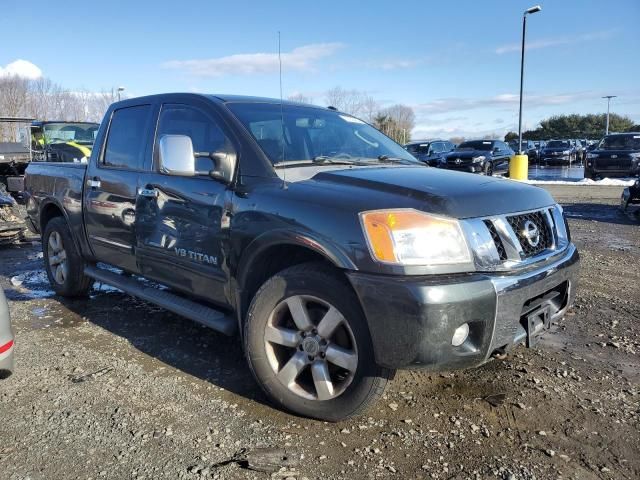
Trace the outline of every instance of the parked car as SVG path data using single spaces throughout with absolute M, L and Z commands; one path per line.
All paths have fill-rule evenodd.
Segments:
M 35 161 L 64 162 L 86 163 L 91 154 L 91 151 L 99 125 L 91 122 L 42 121 L 34 121 L 31 126 L 32 148 Z
M 538 159 L 538 148 L 533 141 L 527 140 L 522 140 L 522 146 L 523 152 L 527 155 L 530 163 L 535 163 Z M 509 142 L 509 146 L 516 154 L 519 150 L 519 140 L 514 140 Z
M 454 150 L 455 146 L 452 142 L 443 140 L 432 140 L 430 141 L 417 141 L 406 144 L 405 149 L 411 153 L 415 157 L 419 160 L 433 167 L 441 167 L 445 161 L 446 154 Z
M 630 186 L 625 188 L 621 196 L 621 210 L 626 211 L 629 205 L 636 205 L 640 204 L 640 178 L 635 181 L 635 183 Z
M 577 151 L 573 143 L 569 140 L 549 140 L 540 153 L 540 163 L 547 165 L 569 165 L 577 160 Z
M 446 156 L 446 168 L 448 169 L 476 173 L 481 173 L 491 177 L 494 173 L 504 173 L 508 172 L 510 159 L 515 153 L 506 143 L 496 140 L 474 140 L 463 142 Z
M 561 208 L 545 190 L 520 183 L 425 167 L 395 142 L 361 120 L 332 109 L 250 97 L 166 94 L 126 100 L 111 105 L 99 130 L 89 164 L 33 162 L 27 171 L 28 208 L 32 227 L 41 233 L 46 272 L 54 292 L 64 296 L 85 296 L 96 279 L 229 335 L 239 332 L 251 371 L 270 399 L 296 413 L 333 422 L 355 416 L 380 397 L 397 368 L 448 370 L 477 366 L 523 342 L 532 347 L 543 332 L 564 315 L 575 295 L 579 258 Z M 148 280 L 171 289 L 153 288 Z M 481 141 L 479 152 L 490 152 Z
M 635 133 L 623 133 L 613 134 L 605 136 L 595 149 L 588 153 L 585 168 L 585 178 L 592 178 L 618 176 L 635 176 L 640 175 L 640 133 Z
M 0 285 L 0 379 L 4 379 L 12 374 L 14 367 L 14 337 L 11 325 L 8 304 L 2 287 Z
M 576 160 L 581 163 L 586 159 L 586 144 L 581 141 L 582 140 L 577 139 L 573 139 L 572 141 L 571 139 L 572 144 L 576 151 Z

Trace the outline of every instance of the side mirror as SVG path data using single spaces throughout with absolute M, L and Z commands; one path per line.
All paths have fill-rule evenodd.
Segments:
M 160 168 L 162 172 L 170 175 L 181 176 L 195 176 L 195 159 L 192 142 L 190 137 L 185 135 L 168 135 L 162 135 L 159 141 L 159 156 Z

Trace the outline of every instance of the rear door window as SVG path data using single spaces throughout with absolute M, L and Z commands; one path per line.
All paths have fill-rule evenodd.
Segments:
M 142 170 L 144 165 L 144 159 L 148 136 L 148 132 L 151 119 L 151 105 L 140 105 L 115 110 L 112 115 L 103 158 L 103 165 L 108 167 L 135 170 Z

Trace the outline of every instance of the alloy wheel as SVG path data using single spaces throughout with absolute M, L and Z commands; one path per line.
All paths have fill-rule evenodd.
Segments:
M 54 230 L 49 236 L 48 245 L 48 260 L 51 273 L 56 282 L 61 285 L 64 284 L 68 272 L 67 263 L 67 257 L 60 233 Z
M 278 380 L 292 392 L 301 397 L 310 400 L 329 400 L 340 396 L 353 380 L 358 364 L 358 353 L 353 331 L 344 317 L 333 305 L 316 297 L 305 295 L 297 295 L 286 298 L 273 309 L 265 326 L 264 339 L 267 359 Z

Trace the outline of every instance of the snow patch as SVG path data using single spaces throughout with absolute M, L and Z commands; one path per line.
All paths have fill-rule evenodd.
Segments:
M 589 186 L 622 186 L 624 187 L 633 185 L 636 180 L 634 179 L 626 178 L 616 179 L 606 178 L 598 180 L 584 178 L 579 180 L 515 180 L 525 183 L 536 185 L 566 185 Z

